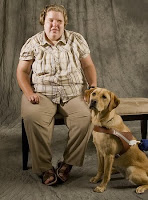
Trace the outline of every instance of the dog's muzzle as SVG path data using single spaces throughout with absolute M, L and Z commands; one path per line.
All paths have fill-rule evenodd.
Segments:
M 95 100 L 91 100 L 89 108 L 92 109 L 96 109 L 97 101 Z

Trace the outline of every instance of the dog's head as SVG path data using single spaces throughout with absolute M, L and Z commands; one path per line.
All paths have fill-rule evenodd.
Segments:
M 109 113 L 111 111 L 119 105 L 120 101 L 115 95 L 113 92 L 106 90 L 108 89 L 100 88 L 92 88 L 94 89 L 86 90 L 85 93 L 85 99 L 88 104 L 89 104 L 89 108 L 92 110 L 99 111 L 97 112 L 102 112 L 104 110 L 108 109 Z

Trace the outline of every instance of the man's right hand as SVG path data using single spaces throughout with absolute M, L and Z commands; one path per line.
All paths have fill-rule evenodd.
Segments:
M 32 93 L 32 94 L 27 96 L 28 101 L 29 101 L 33 104 L 39 104 L 40 100 L 40 98 L 38 94 L 36 93 Z

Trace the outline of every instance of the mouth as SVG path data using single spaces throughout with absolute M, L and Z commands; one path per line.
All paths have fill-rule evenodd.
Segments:
M 89 108 L 91 111 L 94 111 L 95 115 L 98 113 L 98 109 L 95 107 L 90 105 Z
M 60 30 L 57 29 L 51 29 L 51 31 L 56 32 Z
M 91 106 L 90 104 L 89 109 L 93 110 L 96 110 L 96 107 L 92 105 Z
M 94 105 L 90 104 L 89 109 L 94 111 L 95 113 L 99 111 L 98 110 L 96 106 L 97 105 Z

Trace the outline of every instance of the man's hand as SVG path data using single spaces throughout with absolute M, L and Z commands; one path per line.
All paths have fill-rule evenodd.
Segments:
M 39 104 L 40 98 L 38 94 L 36 93 L 32 93 L 31 95 L 27 96 L 28 101 L 29 101 L 33 104 Z

